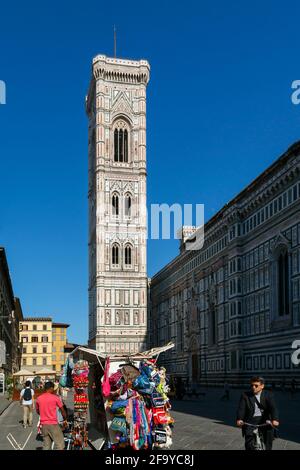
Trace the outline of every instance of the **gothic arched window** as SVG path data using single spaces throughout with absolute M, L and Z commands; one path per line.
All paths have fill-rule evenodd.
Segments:
M 289 284 L 288 261 L 288 255 L 287 251 L 283 251 L 279 254 L 277 264 L 278 262 L 278 312 L 279 316 L 289 315 L 289 287 L 288 289 Z
M 118 216 L 119 214 L 119 196 L 117 194 L 113 194 L 112 199 L 112 211 L 113 215 Z
M 283 234 L 280 234 L 277 241 L 270 252 L 270 286 L 271 290 L 270 295 L 271 310 L 270 308 L 271 318 L 270 328 L 276 328 L 277 323 L 281 328 L 284 323 L 290 324 L 291 307 L 290 302 L 291 285 L 290 270 L 290 251 L 289 242 Z M 266 298 L 265 306 L 267 307 L 268 296 Z
M 124 134 L 124 162 L 128 163 L 128 133 L 127 129 L 125 129 Z
M 118 135 L 118 161 L 123 162 L 124 152 L 124 138 L 123 131 L 124 130 L 120 129 Z
M 125 248 L 125 265 L 129 266 L 130 265 L 132 264 L 132 249 L 130 245 L 126 245 Z
M 128 163 L 128 131 L 127 124 L 123 121 L 118 121 L 114 130 L 114 161 L 117 162 L 121 162 Z
M 110 311 L 106 311 L 105 316 L 105 324 L 107 325 L 111 324 L 111 316 Z
M 131 213 L 132 199 L 130 195 L 128 193 L 125 197 L 125 216 L 130 217 L 131 217 Z
M 118 161 L 118 129 L 115 129 L 114 134 L 114 161 Z
M 112 265 L 117 266 L 115 265 L 119 265 L 119 246 L 116 244 L 115 243 L 112 247 Z

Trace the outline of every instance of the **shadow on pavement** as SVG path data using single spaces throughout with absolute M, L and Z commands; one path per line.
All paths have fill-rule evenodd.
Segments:
M 236 427 L 235 423 L 236 417 L 236 411 L 242 390 L 230 390 L 230 401 L 224 401 L 220 400 L 223 394 L 223 389 L 203 389 L 206 393 L 205 398 L 191 399 L 184 397 L 184 400 L 172 400 L 172 408 L 174 412 L 188 414 L 205 418 L 211 419 L 214 423 L 232 427 Z M 274 392 L 275 399 L 279 410 L 280 421 L 279 438 L 296 443 L 300 443 L 300 393 L 293 397 L 287 392 Z

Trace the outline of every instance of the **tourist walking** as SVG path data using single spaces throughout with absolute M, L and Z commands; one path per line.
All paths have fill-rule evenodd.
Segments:
M 40 424 L 42 428 L 43 442 L 43 450 L 50 450 L 53 442 L 54 442 L 58 450 L 64 450 L 65 446 L 63 432 L 58 422 L 57 409 L 59 409 L 64 420 L 68 418 L 62 401 L 54 391 L 54 382 L 46 382 L 45 387 L 45 393 L 41 394 L 36 401 L 36 410 L 40 417 Z
M 31 383 L 28 379 L 25 383 L 25 387 L 21 390 L 20 395 L 20 403 L 23 408 L 23 427 L 26 428 L 28 424 L 31 428 L 33 419 L 34 399 L 34 391 L 31 387 Z

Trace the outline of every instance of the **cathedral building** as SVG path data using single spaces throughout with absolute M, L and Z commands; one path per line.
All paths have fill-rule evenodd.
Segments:
M 263 375 L 271 382 L 291 381 L 293 377 L 300 380 L 300 369 L 291 361 L 293 340 L 300 340 L 300 142 L 297 142 L 204 225 L 204 244 L 202 248 L 194 251 L 186 249 L 186 240 L 182 241 L 179 255 L 159 271 L 150 281 L 148 335 L 151 348 L 174 340 L 175 348 L 164 354 L 164 364 L 171 373 L 195 383 L 206 385 L 216 385 L 227 381 L 233 384 L 246 384 L 253 374 Z
M 89 238 L 89 345 L 98 351 L 108 354 L 137 352 L 146 348 L 147 306 L 147 291 L 148 287 L 146 249 L 147 224 L 146 203 L 146 90 L 150 74 L 150 66 L 146 60 L 134 61 L 98 55 L 93 59 L 91 80 L 86 103 L 86 109 L 89 121 L 88 138 L 88 162 Z

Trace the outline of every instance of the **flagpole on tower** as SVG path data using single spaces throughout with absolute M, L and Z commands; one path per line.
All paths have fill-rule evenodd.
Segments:
M 114 56 L 116 59 L 117 53 L 117 43 L 116 32 L 116 28 L 114 24 Z

